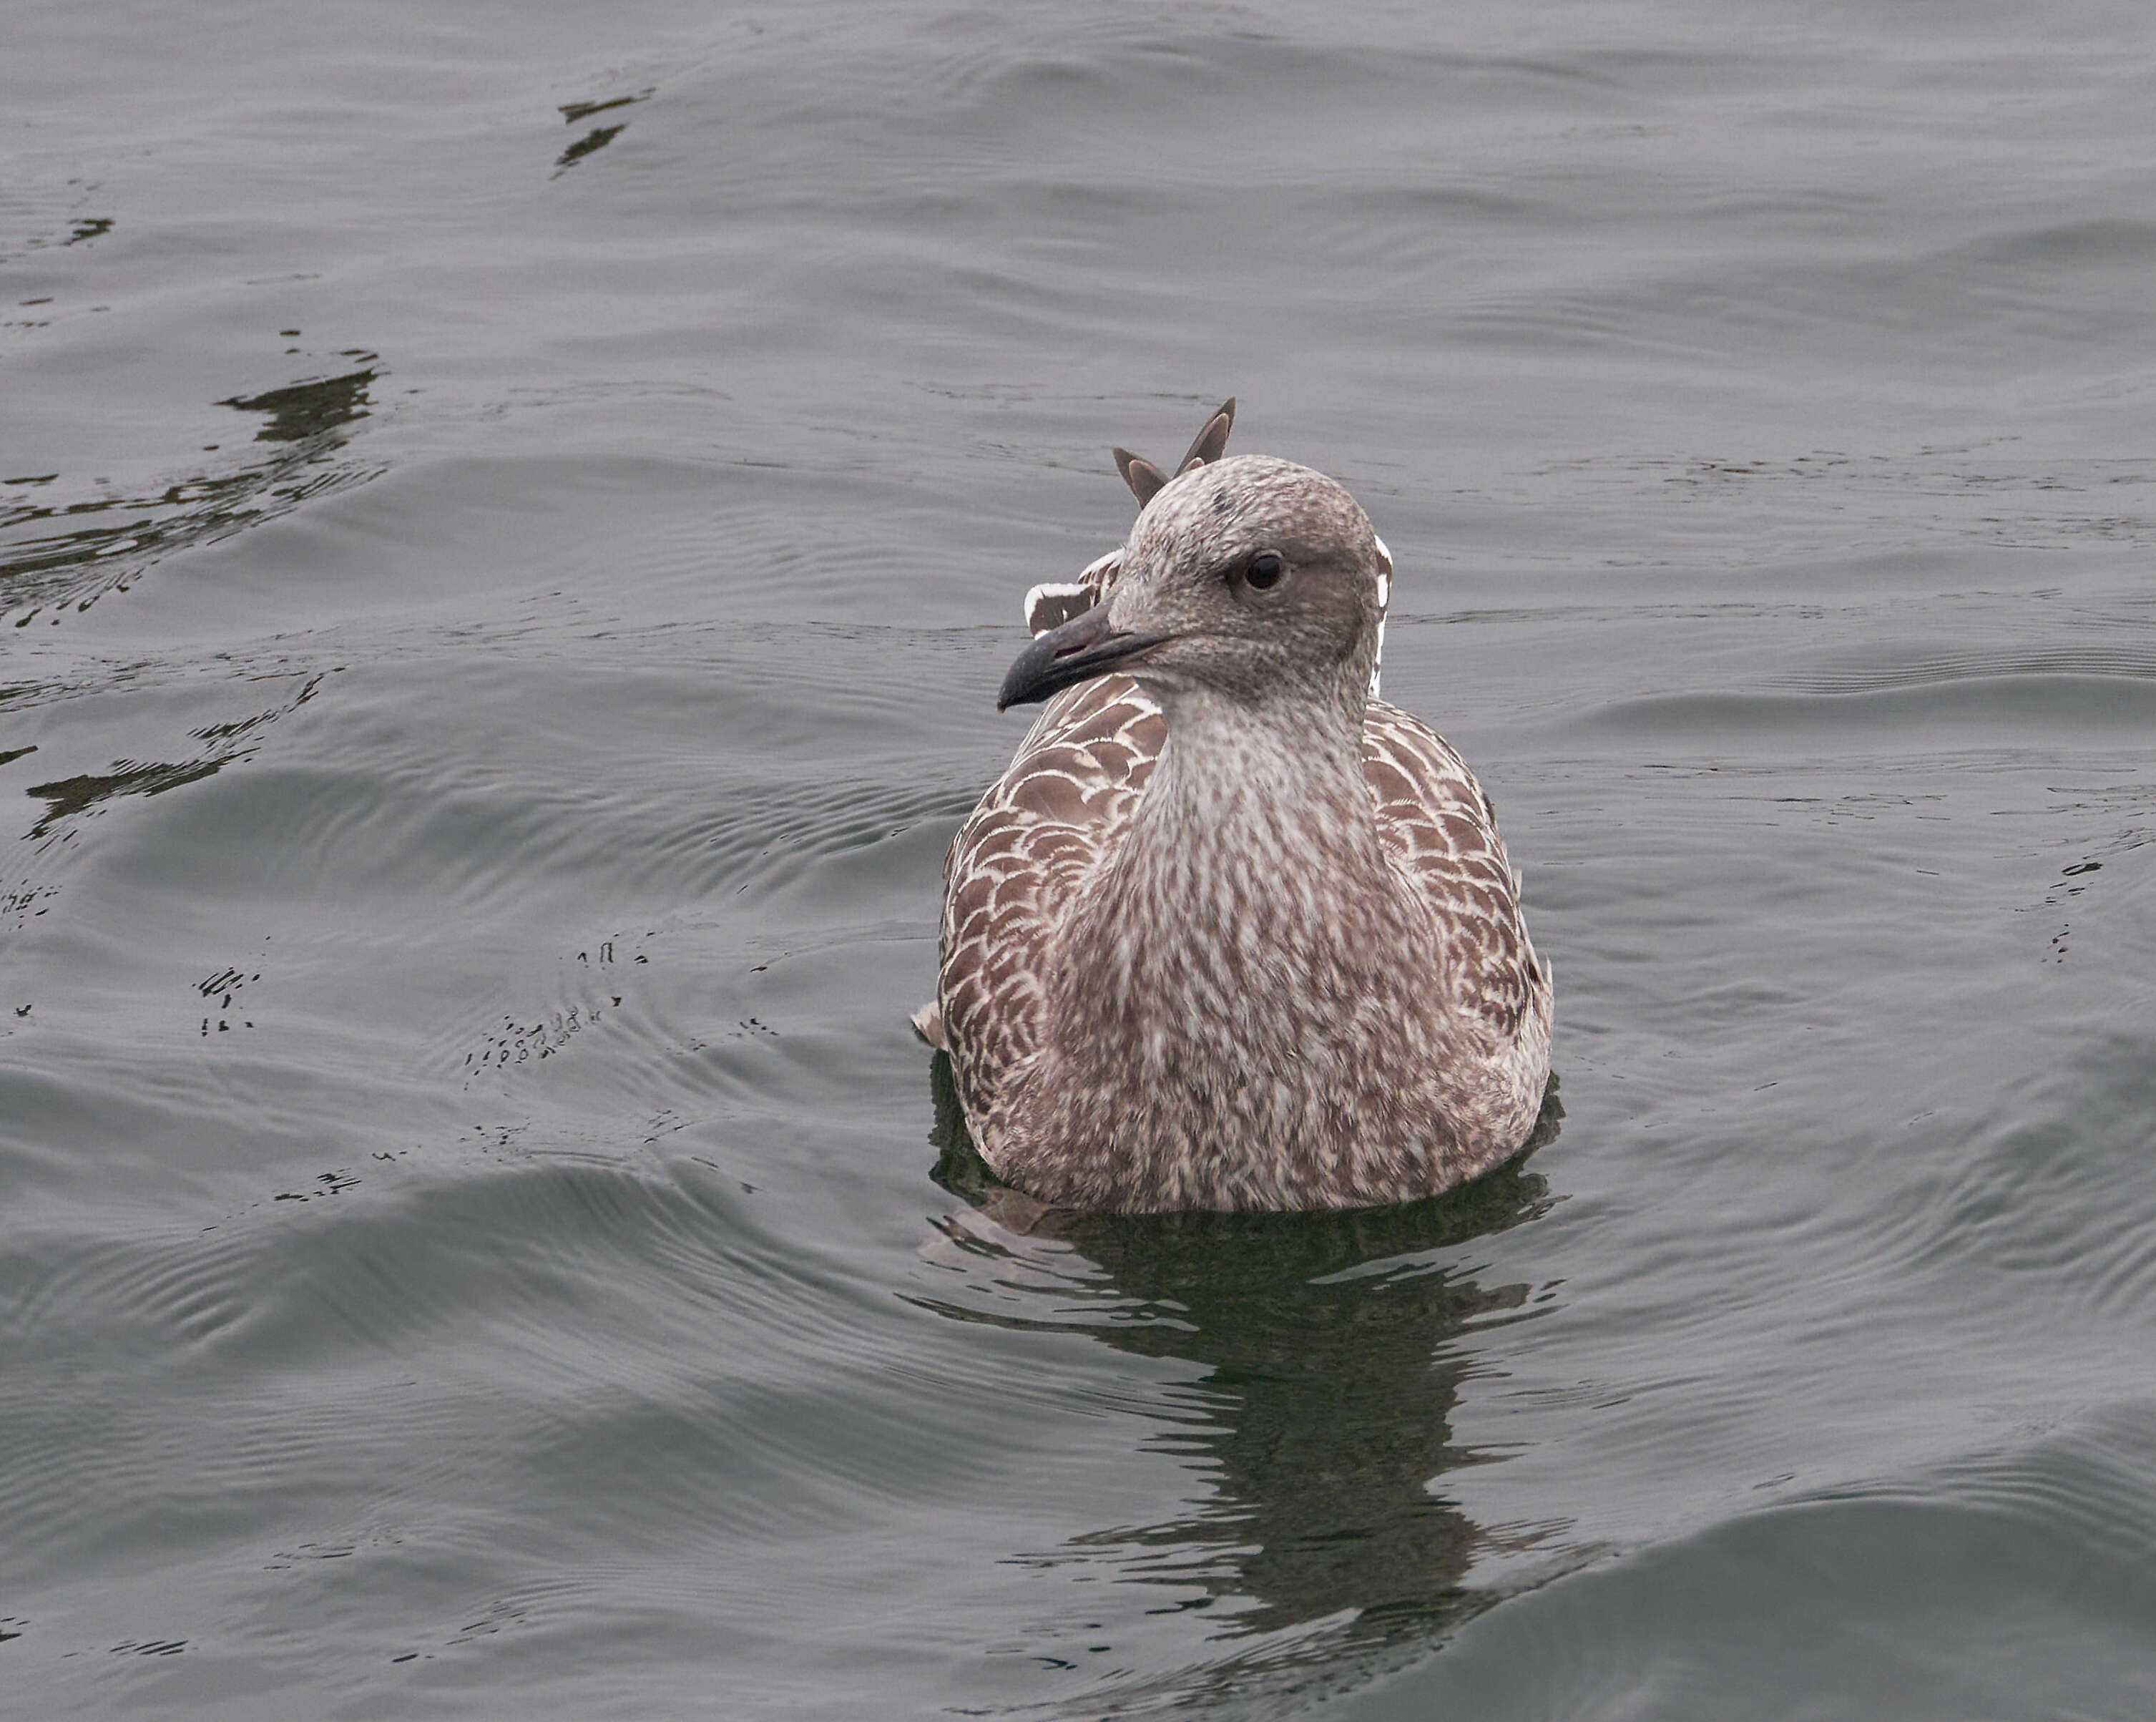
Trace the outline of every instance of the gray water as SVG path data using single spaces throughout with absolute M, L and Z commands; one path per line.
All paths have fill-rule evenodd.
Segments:
M 2156 23 L 2136 5 L 869 5 L 7 4 L 0 39 L 0 1685 L 23 1716 L 512 1717 L 2143 1718 L 2156 1666 Z M 1560 1105 L 1529 1159 L 1456 1195 L 1394 1214 L 1093 1222 L 1034 1237 L 996 1223 L 905 1014 L 930 995 L 942 851 L 1024 727 L 992 709 L 1026 586 L 1072 573 L 1127 530 L 1109 443 L 1170 457 L 1230 392 L 1239 447 L 1320 465 L 1355 489 L 1399 559 L 1386 691 L 1459 744 L 1494 794 L 1558 990 Z

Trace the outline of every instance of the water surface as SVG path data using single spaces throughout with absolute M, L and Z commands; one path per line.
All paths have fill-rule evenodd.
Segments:
M 548 1716 L 2139 1717 L 2156 1678 L 2156 845 L 2155 30 L 2131 7 L 1408 6 L 555 6 L 100 8 L 18 0 L 0 75 L 0 1674 L 38 1716 Z M 1107 444 L 1170 455 L 1232 391 L 1239 446 L 1319 465 L 1353 487 L 1399 558 L 1386 690 L 1459 744 L 1494 794 L 1558 990 L 1560 1097 L 1530 1159 L 1465 1192 L 1394 1214 L 1007 1225 L 982 1195 L 906 1012 L 929 994 L 942 851 L 1023 727 L 992 710 L 1026 586 L 1081 567 L 1128 527 Z

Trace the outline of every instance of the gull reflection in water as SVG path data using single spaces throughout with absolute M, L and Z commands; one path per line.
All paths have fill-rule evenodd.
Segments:
M 1450 1418 L 1471 1360 L 1455 1341 L 1466 1324 L 1528 1311 L 1529 1285 L 1480 1285 L 1455 1266 L 1460 1246 L 1537 1217 L 1550 1205 L 1547 1183 L 1527 1161 L 1557 1134 L 1563 1113 L 1553 1079 L 1527 1149 L 1503 1168 L 1449 1194 L 1401 1207 L 1327 1213 L 1102 1216 L 1051 1210 L 997 1183 L 968 1139 L 944 1055 L 935 1057 L 937 1181 L 971 1206 L 941 1222 L 947 1237 L 972 1257 L 1015 1267 L 1039 1238 L 1060 1247 L 1036 1318 L 1001 1298 L 993 1308 L 919 1299 L 953 1318 L 1090 1335 L 1122 1351 L 1201 1365 L 1203 1385 L 1180 1402 L 1187 1419 L 1152 1445 L 1186 1457 L 1211 1487 L 1184 1517 L 1081 1536 L 1048 1559 L 1087 1558 L 1114 1563 L 1119 1579 L 1176 1587 L 1183 1607 L 1215 1608 L 1219 1636 L 1255 1635 L 1328 1620 L 1357 1640 L 1380 1643 L 1427 1636 L 1479 1606 L 1462 1584 L 1471 1559 L 1492 1540 L 1446 1498 L 1445 1473 L 1492 1457 L 1453 1445 Z

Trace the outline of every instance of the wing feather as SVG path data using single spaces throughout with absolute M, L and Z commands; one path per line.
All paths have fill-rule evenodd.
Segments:
M 1380 830 L 1394 861 L 1418 889 L 1440 926 L 1442 945 L 1458 959 L 1450 980 L 1458 1008 L 1477 1015 L 1501 1037 L 1510 1039 L 1539 1016 L 1546 1035 L 1550 994 L 1549 978 L 1532 946 L 1519 901 L 1518 878 L 1507 856 L 1490 799 L 1458 753 L 1413 714 L 1373 698 L 1364 726 L 1365 770 L 1378 804 Z
M 993 1142 L 998 1102 L 1009 1090 L 1009 1074 L 1039 1046 L 1048 945 L 1060 919 L 1096 862 L 1122 840 L 1166 735 L 1158 707 L 1127 677 L 1111 675 L 1066 691 L 1050 702 L 1011 763 L 957 832 L 947 860 L 939 991 L 946 1043 L 961 1055 L 953 1061 L 960 1097 L 978 1140 Z

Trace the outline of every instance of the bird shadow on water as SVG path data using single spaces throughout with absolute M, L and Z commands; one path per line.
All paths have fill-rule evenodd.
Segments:
M 1176 1587 L 1178 1608 L 1213 1610 L 1209 1636 L 1233 1639 L 1317 1626 L 1327 1659 L 1350 1646 L 1374 1648 L 1425 1642 L 1495 1600 L 1463 1582 L 1476 1554 L 1526 1546 L 1484 1531 L 1446 1498 L 1445 1473 L 1502 1457 L 1454 1445 L 1450 1418 L 1474 1360 L 1457 1340 L 1466 1329 L 1531 1314 L 1528 1284 L 1480 1284 L 1460 1262 L 1460 1247 L 1541 1216 L 1554 1200 L 1529 1159 L 1558 1134 L 1563 1113 L 1553 1077 L 1527 1146 L 1507 1165 L 1445 1195 L 1399 1207 L 1310 1213 L 1103 1215 L 1050 1210 L 999 1183 L 973 1147 L 944 1056 L 934 1059 L 936 1181 L 975 1211 L 943 1221 L 946 1236 L 973 1257 L 999 1293 L 992 1307 L 917 1300 L 951 1318 L 1043 1331 L 1082 1332 L 1120 1351 L 1199 1365 L 1199 1388 L 1177 1396 L 1175 1424 L 1152 1443 L 1188 1461 L 1208 1488 L 1182 1517 L 1081 1535 L 1037 1562 L 1106 1561 L 1121 1581 Z M 1024 1255 L 1045 1237 L 1054 1263 L 1045 1279 Z

